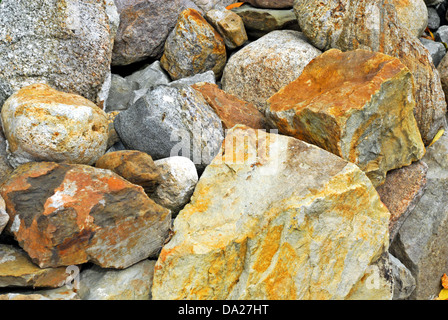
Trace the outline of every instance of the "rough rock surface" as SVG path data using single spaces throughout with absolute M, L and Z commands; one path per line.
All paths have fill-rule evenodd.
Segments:
M 244 2 L 250 3 L 252 5 L 256 7 L 262 8 L 279 9 L 288 8 L 292 8 L 294 0 L 245 0 Z
M 235 13 L 229 10 L 223 9 L 214 9 L 207 12 L 205 16 L 206 20 L 220 33 L 224 40 L 226 47 L 230 49 L 234 49 L 244 44 L 248 39 L 244 24 L 242 19 Z
M 242 126 L 235 126 L 228 134 L 219 155 L 205 170 L 196 188 L 191 201 L 179 214 L 174 221 L 174 236 L 163 249 L 156 264 L 152 293 L 155 299 L 344 299 L 366 273 L 368 267 L 378 259 L 387 248 L 389 213 L 380 200 L 370 181 L 357 166 L 314 146 L 290 137 L 272 134 Z
M 98 96 L 109 74 L 114 37 L 119 23 L 119 18 L 113 1 L 79 0 L 68 1 L 60 0 L 25 0 L 18 2 L 14 0 L 2 0 L 0 7 L 0 107 L 9 96 L 22 87 L 34 83 L 47 83 L 61 91 L 79 94 L 92 101 L 99 102 Z
M 238 1 L 236 0 L 192 0 L 203 12 L 207 12 L 215 8 L 221 7 L 225 7 L 234 3 Z
M 395 7 L 399 21 L 407 28 L 414 37 L 418 38 L 422 35 L 428 24 L 428 11 L 426 6 L 423 0 L 392 0 L 391 2 Z
M 176 80 L 210 70 L 214 72 L 217 77 L 221 75 L 227 59 L 226 49 L 224 41 L 222 37 L 205 19 L 197 10 L 192 9 L 188 9 L 181 12 L 175 27 L 166 40 L 164 53 L 160 61 L 162 66 L 169 74 L 173 80 Z
M 22 292 L 24 291 L 14 293 L 14 292 L 4 294 L 0 295 L 0 300 L 13 300 L 11 301 L 18 300 L 80 300 L 80 299 L 76 292 L 72 289 L 68 289 L 65 287 L 61 287 L 62 288 L 40 290 L 28 291 Z
M 448 55 L 445 55 L 444 57 L 439 64 L 437 68 L 437 69 L 439 73 L 442 87 L 445 95 L 445 99 L 448 104 Z
M 433 63 L 435 67 L 439 67 L 438 66 L 445 55 L 446 53 L 446 49 L 444 45 L 442 43 L 428 39 L 422 38 L 420 38 L 420 40 L 425 47 L 429 52 L 431 56 L 432 60 Z
M 357 1 L 343 0 L 329 1 L 322 5 L 320 0 L 302 0 L 295 2 L 294 8 L 301 28 L 303 32 L 318 49 L 325 50 L 335 48 L 345 51 L 357 49 L 366 49 L 387 54 L 399 58 L 404 65 L 409 68 L 414 77 L 415 83 L 415 98 L 416 104 L 414 113 L 423 140 L 426 146 L 431 142 L 440 128 L 446 126 L 445 116 L 447 109 L 443 90 L 440 81 L 439 75 L 433 64 L 429 53 L 418 39 L 411 35 L 407 29 L 399 22 L 395 8 L 390 0 L 361 0 Z
M 372 181 L 376 187 L 384 183 L 387 171 L 407 165 L 422 158 L 425 150 L 413 113 L 415 103 L 412 96 L 414 87 L 411 72 L 395 57 L 360 49 L 348 52 L 343 52 L 332 48 L 309 63 L 298 78 L 280 90 L 267 101 L 269 108 L 265 114 L 277 126 L 280 132 L 314 144 L 347 160 L 358 165 Z
M 414 290 L 416 286 L 415 280 L 411 273 L 402 262 L 390 254 L 389 256 L 391 263 L 392 273 L 394 280 L 394 291 L 393 300 L 402 300 L 407 299 L 411 295 Z
M 161 207 L 148 198 L 141 187 L 130 183 L 109 170 L 100 169 L 84 165 L 59 164 L 47 162 L 25 164 L 16 169 L 2 186 L 0 192 L 5 200 L 7 211 L 10 216 L 10 221 L 7 227 L 19 244 L 40 268 L 75 265 L 90 261 L 104 268 L 125 268 L 142 260 L 157 254 L 166 238 L 171 221 L 169 210 Z
M 199 92 L 186 85 L 180 85 L 175 87 L 159 86 L 142 97 L 128 109 L 119 113 L 115 120 L 115 128 L 125 146 L 130 149 L 146 152 L 156 160 L 178 155 L 190 158 L 200 169 L 208 165 L 217 153 L 224 137 L 224 133 L 220 119 Z
M 9 216 L 6 211 L 6 205 L 4 200 L 0 195 L 0 235 L 7 224 L 9 220 Z
M 2 128 L 0 131 L 0 184 L 13 170 L 13 169 L 9 162 L 7 158 L 7 141 L 4 135 L 3 130 Z
M 198 181 L 198 174 L 194 163 L 189 159 L 185 157 L 176 156 L 155 161 L 155 165 L 160 173 L 160 184 L 151 196 L 151 197 L 155 202 L 164 207 L 171 210 L 172 217 L 174 218 L 177 214 L 189 201 L 193 193 L 195 187 Z
M 313 59 L 321 54 L 321 51 L 310 45 L 304 35 L 298 31 L 286 30 L 274 31 L 246 46 L 230 57 L 228 62 L 225 67 L 222 79 L 222 89 L 226 92 L 248 102 L 254 103 L 260 111 L 264 114 L 266 106 L 266 100 L 276 93 L 281 88 L 297 78 L 301 73 L 305 66 Z
M 34 84 L 21 89 L 10 97 L 3 106 L 1 113 L 2 126 L 8 143 L 8 160 L 13 167 L 31 161 L 48 161 L 92 164 L 107 151 L 108 131 L 107 114 L 91 102 L 81 96 L 58 91 L 44 84 Z

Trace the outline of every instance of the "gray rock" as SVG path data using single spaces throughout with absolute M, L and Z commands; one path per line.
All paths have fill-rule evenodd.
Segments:
M 238 2 L 238 0 L 191 0 L 204 12 L 206 12 L 214 8 L 221 7 L 225 7 L 236 2 Z
M 433 6 L 441 3 L 445 1 L 443 0 L 424 0 L 424 2 L 425 2 L 427 6 Z
M 128 105 L 133 93 L 133 88 L 130 82 L 124 78 L 116 74 L 112 74 L 111 81 L 111 85 L 106 103 L 105 111 L 107 112 L 124 110 L 127 109 Z
M 179 79 L 168 84 L 170 86 L 188 85 L 192 85 L 197 83 L 204 82 L 215 84 L 216 84 L 215 77 L 215 75 L 213 71 L 209 70 L 209 71 L 189 77 Z
M 171 80 L 166 72 L 162 68 L 159 61 L 156 61 L 148 66 L 126 77 L 126 79 L 131 85 L 134 90 L 146 88 L 153 88 L 158 85 L 163 84 L 168 84 Z
M 402 264 L 401 261 L 394 257 L 393 255 L 389 254 L 389 258 L 391 263 L 392 273 L 394 280 L 394 287 L 393 300 L 403 300 L 409 297 L 415 288 L 416 286 L 415 279 L 405 265 Z
M 448 44 L 448 25 L 442 25 L 434 34 L 436 41 L 443 42 L 447 44 Z
M 433 7 L 429 7 L 427 8 L 428 12 L 428 28 L 432 30 L 437 30 L 440 26 L 440 18 L 438 14 L 436 9 Z
M 118 17 L 113 1 L 79 0 L 67 1 L 57 0 L 25 0 L 18 2 L 14 0 L 3 0 L 0 6 L 0 106 L 4 103 L 5 99 L 23 86 L 36 83 L 46 83 L 59 90 L 81 95 L 94 102 L 100 102 L 98 95 L 102 89 L 109 73 L 113 42 L 118 24 Z
M 143 151 L 151 155 L 154 160 L 180 155 L 189 158 L 195 163 L 198 168 L 203 168 L 210 163 L 218 151 L 224 137 L 221 120 L 207 103 L 201 94 L 187 85 L 181 85 L 174 87 L 160 85 L 140 98 L 128 109 L 119 113 L 114 122 L 116 130 L 126 148 Z
M 429 51 L 433 61 L 433 62 L 436 68 L 437 67 L 445 55 L 446 53 L 446 49 L 444 45 L 442 43 L 434 41 L 424 38 L 420 38 L 420 40 L 428 51 Z
M 423 160 L 428 166 L 426 191 L 419 202 L 403 224 L 390 248 L 390 252 L 397 258 L 410 270 L 416 281 L 416 288 L 408 299 L 425 300 L 430 299 L 439 294 L 440 288 L 440 277 L 448 268 L 448 213 L 448 135 L 446 134 L 428 148 Z

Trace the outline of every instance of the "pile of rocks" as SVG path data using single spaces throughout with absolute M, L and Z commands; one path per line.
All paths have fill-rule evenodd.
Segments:
M 448 1 L 361 0 L 357 1 L 279 0 L 250 0 L 242 4 L 232 0 L 76 0 L 68 2 L 60 0 L 1 0 L 0 7 L 0 299 L 283 299 L 433 299 L 440 290 L 440 276 L 448 271 L 448 136 L 443 134 L 447 116 L 448 64 L 444 36 Z

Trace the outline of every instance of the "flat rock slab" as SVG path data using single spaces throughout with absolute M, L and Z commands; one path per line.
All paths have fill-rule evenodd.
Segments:
M 171 216 L 168 210 L 154 203 L 144 192 L 142 187 L 132 184 L 111 171 L 83 165 L 60 164 L 47 162 L 25 164 L 16 169 L 3 185 L 0 191 L 5 200 L 7 211 L 10 216 L 10 221 L 7 228 L 34 262 L 42 268 L 75 265 L 90 261 L 102 267 L 122 269 L 149 257 L 155 257 L 166 239 L 171 221 Z

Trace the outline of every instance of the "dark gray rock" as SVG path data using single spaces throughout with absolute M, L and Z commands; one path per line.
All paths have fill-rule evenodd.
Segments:
M 428 28 L 432 30 L 437 30 L 440 26 L 441 21 L 439 15 L 437 11 L 434 7 L 428 7 Z
M 126 77 L 126 79 L 131 85 L 134 90 L 146 88 L 153 88 L 158 85 L 163 84 L 168 84 L 171 80 L 166 72 L 162 68 L 159 61 L 156 61 L 144 68 Z
M 427 50 L 429 51 L 433 61 L 435 67 L 437 67 L 445 55 L 446 53 L 446 49 L 444 45 L 442 43 L 423 38 L 420 38 L 420 40 Z
M 403 300 L 407 298 L 411 295 L 414 290 L 416 286 L 415 280 L 411 273 L 401 261 L 394 257 L 393 255 L 389 254 L 389 260 L 391 265 L 392 273 L 394 280 L 394 285 L 393 300 Z
M 130 100 L 132 96 L 133 90 L 131 83 L 124 78 L 116 74 L 112 74 L 111 82 L 111 86 L 109 92 L 108 98 L 106 102 L 105 109 L 106 112 L 115 111 L 119 111 L 127 109 Z

